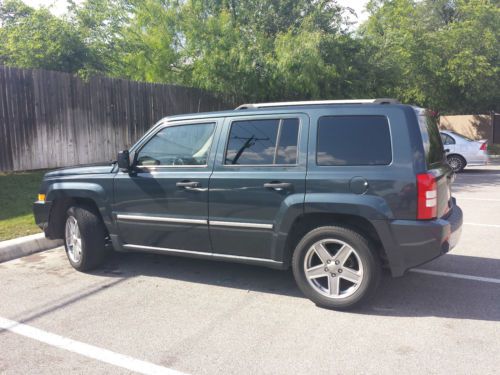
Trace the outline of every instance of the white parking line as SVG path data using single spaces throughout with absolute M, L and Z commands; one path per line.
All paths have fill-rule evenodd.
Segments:
M 165 367 L 160 366 L 125 355 L 64 337 L 27 325 L 14 321 L 0 317 L 0 329 L 1 329 L 27 337 L 52 346 L 75 353 L 132 371 L 143 374 L 182 375 L 182 373 Z
M 438 276 L 442 276 L 461 279 L 471 280 L 491 283 L 500 284 L 500 279 L 483 277 L 469 275 L 436 271 L 417 268 L 415 269 L 410 269 L 410 272 L 412 272 L 433 275 Z
M 488 224 L 476 223 L 466 222 L 463 224 L 467 225 L 478 226 L 491 227 L 496 228 L 500 228 L 500 225 L 498 224 Z

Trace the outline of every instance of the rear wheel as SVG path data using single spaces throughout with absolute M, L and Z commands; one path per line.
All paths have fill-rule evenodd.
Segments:
M 100 265 L 103 261 L 106 255 L 105 242 L 106 231 L 99 214 L 89 207 L 79 206 L 73 206 L 68 209 L 65 227 L 65 232 L 64 240 L 67 256 L 70 263 L 74 268 L 80 271 L 88 271 Z
M 457 173 L 463 171 L 466 165 L 466 161 L 465 160 L 462 156 L 454 154 L 455 155 L 451 155 L 447 156 L 447 159 L 448 163 L 454 172 Z
M 297 246 L 292 259 L 294 276 L 299 287 L 305 295 L 318 305 L 329 308 L 342 310 L 356 307 L 366 301 L 376 289 L 380 280 L 381 270 L 380 262 L 377 256 L 371 248 L 369 241 L 359 233 L 347 228 L 335 226 L 317 228 L 308 233 Z

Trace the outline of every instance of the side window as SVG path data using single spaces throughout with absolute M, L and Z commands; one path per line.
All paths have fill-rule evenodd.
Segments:
M 449 145 L 454 144 L 456 143 L 454 139 L 450 136 L 446 134 L 442 133 L 441 134 L 441 138 L 444 145 Z
M 293 119 L 285 119 L 283 120 L 279 138 L 278 143 L 276 155 L 275 164 L 297 164 L 297 146 L 298 142 L 299 120 L 295 118 Z
M 137 158 L 137 165 L 142 166 L 202 166 L 207 164 L 207 158 L 212 142 L 215 124 L 212 123 L 208 124 L 194 124 L 169 126 L 164 128 L 154 135 L 139 152 Z
M 392 159 L 391 138 L 387 118 L 383 116 L 328 116 L 319 118 L 318 127 L 317 145 L 316 156 L 317 164 L 323 166 L 343 166 L 366 165 L 386 165 L 391 163 Z
M 225 158 L 225 164 L 232 165 L 292 165 L 297 163 L 297 146 L 299 126 L 299 120 L 295 118 L 291 119 L 268 119 L 256 120 L 236 121 L 232 123 L 227 146 Z

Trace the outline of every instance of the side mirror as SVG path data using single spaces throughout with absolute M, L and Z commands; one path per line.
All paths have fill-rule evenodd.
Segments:
M 117 163 L 119 168 L 123 171 L 128 171 L 130 168 L 130 161 L 129 152 L 128 150 L 124 150 L 119 152 L 118 151 L 117 159 Z

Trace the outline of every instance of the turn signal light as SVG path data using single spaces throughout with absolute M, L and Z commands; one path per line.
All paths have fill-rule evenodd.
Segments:
M 45 194 L 38 194 L 38 201 L 43 202 L 45 202 L 46 196 Z
M 429 173 L 417 174 L 417 219 L 422 220 L 429 220 L 437 218 L 437 186 L 435 177 Z

